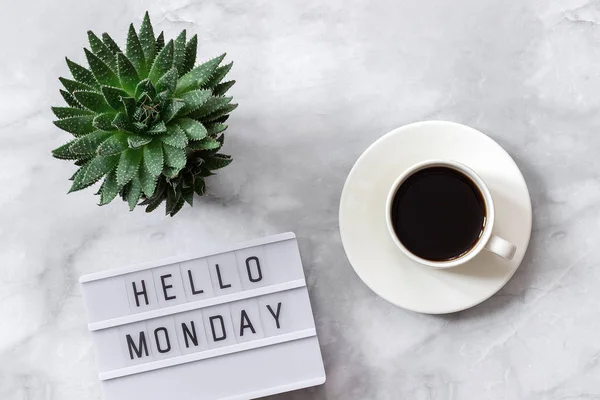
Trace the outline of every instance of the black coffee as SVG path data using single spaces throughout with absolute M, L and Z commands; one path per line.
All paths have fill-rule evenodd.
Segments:
M 448 167 L 431 167 L 416 172 L 401 184 L 393 198 L 391 216 L 393 227 L 398 238 L 409 251 L 422 258 L 433 261 L 448 261 L 459 257 L 469 251 L 477 242 L 485 226 L 486 216 L 485 202 L 481 193 L 472 180 L 460 172 Z

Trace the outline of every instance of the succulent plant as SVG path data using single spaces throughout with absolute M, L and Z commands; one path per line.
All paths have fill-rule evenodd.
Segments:
M 51 108 L 58 119 L 53 122 L 56 126 L 72 134 L 74 139 L 54 150 L 53 157 L 73 161 L 79 167 L 71 179 L 73 183 L 68 193 L 86 188 L 103 179 L 97 194 L 100 198 L 99 205 L 109 204 L 118 195 L 129 204 L 131 211 L 138 205 L 145 205 L 147 212 L 153 211 L 166 199 L 166 215 L 174 216 L 186 202 L 193 206 L 194 194 L 205 195 L 205 178 L 213 174 L 214 170 L 227 166 L 231 161 L 231 156 L 218 153 L 222 146 L 229 113 L 237 107 L 225 94 L 236 81 L 222 82 L 233 64 L 220 65 L 224 58 L 224 54 L 195 67 L 197 48 L 197 35 L 186 41 L 186 30 L 165 44 L 163 32 L 156 38 L 147 11 L 138 34 L 131 23 L 124 52 L 106 32 L 100 37 L 88 31 L 90 49 L 84 49 L 89 69 L 66 58 L 73 79 L 59 78 L 66 90 L 59 90 L 68 106 Z

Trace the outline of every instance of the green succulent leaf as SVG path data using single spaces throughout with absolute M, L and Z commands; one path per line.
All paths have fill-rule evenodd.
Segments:
M 220 108 L 216 111 L 203 117 L 203 121 L 211 122 L 215 121 L 215 122 L 219 121 L 220 122 L 222 117 L 226 116 L 226 115 L 237 108 L 238 104 L 229 104 Z
M 149 172 L 154 176 L 158 176 L 161 174 L 164 164 L 164 157 L 163 153 L 162 144 L 159 140 L 154 140 L 143 148 L 143 155 L 144 165 Z
M 111 132 L 102 131 L 98 130 L 100 131 L 95 131 L 77 139 L 70 144 L 70 151 L 75 154 L 80 155 L 95 155 L 100 144 L 112 136 Z
M 92 125 L 93 116 L 89 115 L 85 115 L 87 116 L 82 116 L 66 118 L 55 121 L 54 120 L 54 124 L 61 129 L 73 134 L 75 136 L 81 136 L 94 131 L 94 127 Z
M 164 32 L 161 31 L 161 32 L 157 38 L 156 41 L 156 52 L 160 52 L 164 46 L 165 42 L 164 41 Z
M 122 53 L 122 51 L 116 43 L 107 33 L 103 33 L 102 35 L 102 39 L 105 45 L 109 48 L 111 52 L 115 55 L 118 53 Z
M 218 150 L 222 145 L 219 141 L 215 139 L 208 136 L 203 139 L 198 141 L 194 141 L 190 143 L 189 147 L 194 150 Z
M 105 205 L 111 202 L 117 195 L 121 189 L 116 180 L 116 172 L 113 170 L 107 174 L 101 187 L 99 191 L 100 196 L 100 201 L 99 205 Z
M 186 48 L 186 30 L 184 29 L 177 37 L 174 42 L 173 63 L 173 67 L 177 69 L 177 70 L 181 70 L 183 66 L 185 60 Z
M 150 70 L 148 77 L 152 83 L 156 84 L 161 77 L 172 67 L 173 61 L 173 51 L 174 45 L 171 39 L 166 45 L 160 52 L 154 61 Z
M 165 157 L 165 164 L 169 167 L 171 167 L 177 170 L 181 170 L 185 166 L 187 161 L 186 156 L 185 150 L 174 147 L 167 144 L 163 143 L 163 149 Z
M 116 59 L 112 51 L 107 47 L 105 43 L 90 30 L 88 33 L 88 38 L 92 52 L 96 54 L 100 59 L 114 71 L 116 71 Z
M 53 150 L 52 153 L 53 157 L 58 158 L 56 159 L 71 160 L 75 160 L 79 158 L 79 155 L 73 153 L 70 149 L 71 144 L 75 141 L 74 140 L 68 142 L 61 146 Z
M 156 41 L 153 30 L 152 24 L 151 24 L 148 12 L 146 12 L 144 16 L 143 21 L 140 28 L 139 35 L 139 40 L 141 44 L 146 64 L 147 65 L 151 65 L 155 57 L 157 52 L 156 47 Z
M 99 86 L 98 82 L 91 71 L 72 61 L 67 58 L 66 57 L 66 61 L 69 68 L 74 79 L 79 82 L 85 84 L 94 88 L 98 88 Z
M 154 193 L 156 189 L 157 183 L 157 176 L 151 173 L 146 166 L 145 159 L 144 157 L 144 165 L 140 168 L 139 172 L 140 176 L 140 181 L 143 193 L 148 197 L 151 197 Z
M 184 149 L 188 143 L 188 139 L 186 135 L 182 129 L 176 124 L 171 125 L 167 126 L 167 134 L 160 137 L 161 141 L 174 147 Z
M 97 87 L 95 87 L 73 80 L 71 80 L 66 78 L 60 77 L 59 79 L 68 92 L 72 93 L 72 92 L 77 90 L 92 91 L 97 91 Z
M 148 95 L 151 98 L 155 96 L 156 94 L 156 90 L 154 86 L 150 80 L 146 78 L 146 79 L 143 80 L 139 82 L 135 89 L 135 98 L 139 100 L 140 99 L 142 98 L 144 94 Z
M 213 92 L 214 96 L 221 96 L 225 94 L 236 82 L 235 80 L 231 80 L 217 85 L 216 86 Z
M 64 90 L 60 89 L 59 91 L 61 95 L 65 101 L 70 107 L 79 108 L 83 108 L 72 95 L 68 92 Z
M 129 28 L 127 39 L 126 48 L 126 55 L 136 69 L 137 73 L 140 78 L 147 76 L 146 65 L 144 53 L 143 49 L 138 36 L 132 23 Z
M 182 97 L 183 102 L 184 100 L 185 105 L 179 113 L 180 117 L 188 114 L 191 112 L 196 110 L 206 103 L 209 99 L 211 95 L 211 91 L 206 89 L 201 90 L 195 90 L 185 93 Z
M 91 111 L 83 109 L 78 108 L 66 107 L 51 107 L 52 110 L 56 117 L 60 119 L 72 117 L 89 115 L 93 114 Z
M 151 127 L 147 132 L 147 134 L 152 135 L 158 135 L 167 132 L 167 129 L 164 122 L 162 121 L 159 122 Z
M 193 185 L 194 192 L 200 196 L 202 196 L 205 194 L 206 188 L 205 182 L 203 178 L 198 176 L 196 176 L 194 180 L 194 187 Z
M 208 169 L 213 170 L 219 169 L 224 167 L 228 165 L 232 162 L 231 156 L 222 154 L 215 154 L 206 158 L 203 166 Z
M 126 197 L 131 212 L 133 210 L 139 201 L 142 194 L 142 187 L 140 179 L 139 174 L 135 174 L 132 178 L 129 185 Z
M 214 136 L 222 132 L 227 129 L 228 125 L 220 123 L 214 123 L 216 124 L 211 124 L 207 126 L 208 135 L 213 136 Z
M 120 130 L 127 132 L 136 133 L 136 131 L 124 112 L 119 112 L 114 118 L 112 122 L 112 125 Z
M 177 70 L 174 66 L 166 72 L 157 82 L 156 87 L 157 92 L 162 92 L 166 91 L 169 94 L 175 91 L 178 75 Z
M 111 112 L 104 113 L 99 114 L 94 117 L 92 124 L 95 129 L 100 130 L 109 131 L 113 131 L 117 129 L 112 123 L 117 113 Z
M 186 202 L 191 206 L 193 206 L 193 199 L 194 191 L 192 187 L 187 187 L 189 188 L 182 188 L 182 196 L 185 201 Z
M 117 183 L 121 186 L 123 186 L 129 182 L 138 171 L 142 158 L 142 154 L 143 154 L 141 149 L 127 149 L 121 153 L 116 171 L 117 179 Z
M 119 111 L 123 111 L 124 107 L 121 98 L 123 97 L 127 97 L 128 93 L 119 88 L 115 87 L 106 86 L 102 86 L 101 90 L 104 97 L 108 105 L 113 109 Z
M 121 153 L 129 148 L 127 139 L 128 135 L 121 132 L 117 132 L 112 134 L 108 139 L 102 142 L 97 149 L 97 154 L 101 156 L 105 156 L 117 154 Z
M 188 72 L 194 67 L 196 59 L 197 53 L 197 48 L 198 40 L 197 35 L 194 35 L 188 42 L 186 45 L 185 56 L 181 69 L 178 68 L 179 75 L 182 76 Z
M 211 76 L 226 54 L 225 53 L 220 56 L 212 59 L 191 70 L 180 78 L 177 85 L 176 92 L 179 96 L 180 95 L 194 89 L 200 88 Z
M 184 200 L 180 191 L 174 189 L 172 190 L 167 190 L 166 209 L 166 215 L 173 216 L 181 209 L 184 204 Z
M 163 120 L 167 123 L 171 121 L 181 110 L 181 109 L 185 107 L 185 103 L 181 100 L 177 99 L 175 99 L 169 103 L 165 109 L 162 114 Z
M 134 149 L 139 148 L 151 142 L 152 138 L 147 136 L 137 135 L 129 135 L 127 139 L 129 147 Z
M 197 119 L 201 119 L 205 116 L 216 112 L 230 103 L 233 97 L 210 97 L 202 106 L 195 109 L 191 116 L 193 118 Z
M 68 193 L 77 191 L 87 187 L 95 183 L 105 175 L 114 169 L 120 158 L 116 155 L 111 156 L 101 157 L 96 157 L 81 167 L 79 171 L 75 174 L 73 184 Z
M 120 82 L 123 89 L 130 95 L 134 94 L 136 87 L 140 80 L 138 73 L 135 66 L 132 63 L 126 56 L 119 52 L 116 57 L 117 57 L 117 69 Z
M 207 131 L 203 124 L 197 121 L 190 118 L 181 118 L 176 121 L 180 127 L 186 134 L 190 140 L 198 140 L 202 139 L 207 136 Z
M 97 92 L 83 91 L 74 91 L 73 95 L 79 103 L 89 110 L 98 113 L 102 113 L 106 112 L 111 111 L 111 107 L 109 105 L 106 101 L 103 95 Z
M 132 119 L 134 115 L 136 108 L 136 102 L 135 98 L 131 97 L 121 97 L 121 101 L 126 115 L 129 119 Z
M 205 83 L 204 87 L 211 88 L 213 88 L 222 81 L 227 74 L 231 69 L 233 65 L 233 62 L 232 62 L 228 64 L 217 68 L 216 69 L 214 73 L 209 80 Z
M 89 65 L 92 72 L 97 81 L 102 84 L 110 86 L 119 86 L 119 80 L 116 74 L 111 70 L 109 66 L 105 63 L 97 56 L 87 49 L 84 49 L 85 54 Z

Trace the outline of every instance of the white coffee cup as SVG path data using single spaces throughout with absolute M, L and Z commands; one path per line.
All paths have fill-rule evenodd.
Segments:
M 389 232 L 394 242 L 405 255 L 416 262 L 429 267 L 438 268 L 449 268 L 458 266 L 466 263 L 478 255 L 481 251 L 486 250 L 491 252 L 499 256 L 509 260 L 513 258 L 516 248 L 512 243 L 500 237 L 493 234 L 493 230 L 495 219 L 495 211 L 493 199 L 487 186 L 483 180 L 473 170 L 461 163 L 449 160 L 430 160 L 413 165 L 398 177 L 392 186 L 387 197 L 386 208 L 386 221 Z M 433 167 L 445 167 L 453 169 L 461 173 L 470 179 L 479 190 L 484 200 L 486 213 L 485 220 L 481 235 L 475 245 L 465 253 L 454 259 L 441 261 L 434 261 L 425 259 L 414 254 L 405 247 L 396 235 L 392 221 L 392 205 L 397 191 L 400 187 L 407 179 L 418 171 Z

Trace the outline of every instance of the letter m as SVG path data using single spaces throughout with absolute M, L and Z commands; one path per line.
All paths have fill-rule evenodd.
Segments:
M 126 337 L 129 353 L 131 360 L 134 360 L 134 352 L 137 358 L 142 358 L 145 352 L 145 356 L 149 356 L 148 347 L 146 339 L 145 332 L 141 331 L 139 334 L 139 339 L 136 347 L 136 344 L 131 336 L 132 335 L 127 334 Z

